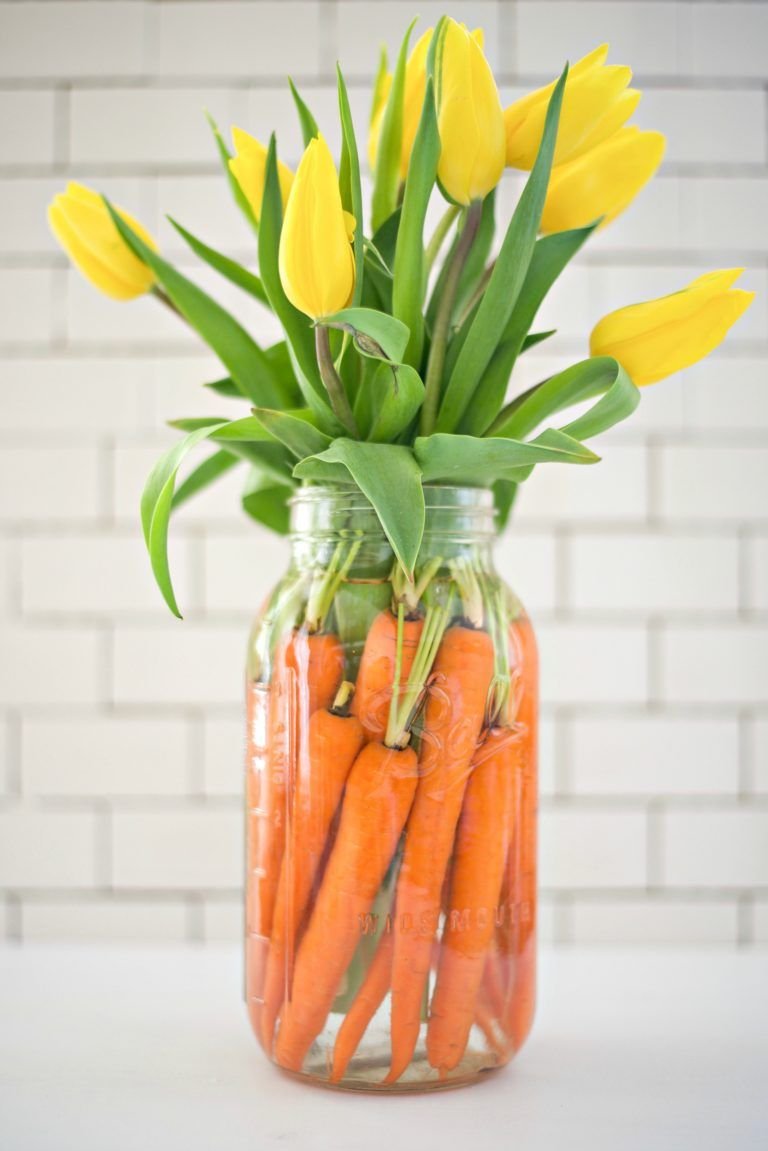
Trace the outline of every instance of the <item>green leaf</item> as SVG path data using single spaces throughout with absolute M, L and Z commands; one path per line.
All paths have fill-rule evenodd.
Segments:
M 261 409 L 254 409 L 254 415 L 271 436 L 285 445 L 291 453 L 299 459 L 320 453 L 328 448 L 332 442 L 330 438 L 313 426 L 307 417 L 312 414 L 305 412 L 301 414 Z
M 366 439 L 373 442 L 393 442 L 408 427 L 417 414 L 424 398 L 424 385 L 419 375 L 410 365 L 381 362 L 372 376 L 359 391 L 354 411 L 356 420 Z
M 540 343 L 542 343 L 556 334 L 556 328 L 551 330 L 534 333 L 528 333 L 524 339 L 520 350 L 521 354 Z
M 557 279 L 594 231 L 596 224 L 584 228 L 575 229 L 541 237 L 535 245 L 528 270 L 513 311 L 503 332 L 503 342 L 510 341 L 521 347 L 524 340 L 544 299 Z
M 523 285 L 533 254 L 551 169 L 563 92 L 568 70 L 566 66 L 554 89 L 549 102 L 541 145 L 532 171 L 511 220 L 491 276 L 445 390 L 437 421 L 437 431 L 449 432 L 458 426 L 462 417 L 472 401 L 479 383 L 513 311 Z
M 386 45 L 382 44 L 380 47 L 378 63 L 372 93 L 372 99 L 369 117 L 369 128 L 373 126 L 375 116 L 380 104 L 385 83 L 386 83 L 388 74 L 388 54 Z
M 197 417 L 179 418 L 167 421 L 168 426 L 187 433 L 203 428 L 211 428 L 217 425 L 224 425 L 229 422 L 226 417 L 217 417 Z
M 177 617 L 181 618 L 174 592 L 168 563 L 167 544 L 168 527 L 173 501 L 176 476 L 183 459 L 192 448 L 210 435 L 211 427 L 202 427 L 192 432 L 160 457 L 150 473 L 141 498 L 141 520 L 143 533 L 155 579 L 168 606 Z
M 547 462 L 576 463 L 584 464 L 597 462 L 599 457 L 569 436 L 550 430 L 529 443 L 503 438 L 482 438 L 440 433 L 416 439 L 414 451 L 422 470 L 425 482 L 447 481 L 475 486 L 510 477 L 509 473 L 514 469 Z
M 398 207 L 374 233 L 371 242 L 389 270 L 393 270 L 397 243 L 402 214 L 402 208 Z
M 237 205 L 254 231 L 258 231 L 258 225 L 252 209 L 229 165 L 232 154 L 227 146 L 215 121 L 206 109 L 205 115 L 213 134 L 222 165 L 224 170 L 234 199 Z
M 364 294 L 365 306 L 369 306 L 371 298 L 370 288 L 374 284 L 377 297 L 376 302 L 378 309 L 390 314 L 392 310 L 392 298 L 393 276 L 391 269 L 394 262 L 394 257 L 402 210 L 398 208 L 385 222 L 366 247 Z
M 198 427 L 162 455 L 150 473 L 141 498 L 141 520 L 143 533 L 155 579 L 168 606 L 175 615 L 181 618 L 172 583 L 168 560 L 168 531 L 171 512 L 174 505 L 174 491 L 178 470 L 186 455 L 203 440 L 210 438 L 230 439 L 229 451 L 240 452 L 238 441 L 258 439 L 260 432 L 258 421 L 252 418 L 224 424 L 213 422 Z M 273 487 L 291 487 L 292 478 L 284 447 L 277 443 L 249 444 L 245 455 Z
M 323 483 L 328 481 L 329 470 L 323 465 L 329 465 L 336 476 L 346 471 L 373 506 L 395 554 L 408 576 L 412 578 L 424 530 L 425 511 L 420 469 L 410 449 L 400 445 L 364 443 L 342 438 L 334 441 L 330 448 L 320 455 L 303 460 L 293 471 L 297 478 Z
M 462 432 L 477 435 L 484 434 L 496 417 L 503 403 L 511 374 L 518 356 L 528 347 L 546 337 L 549 333 L 540 334 L 538 339 L 529 342 L 527 335 L 541 304 L 555 281 L 594 230 L 594 225 L 586 228 L 559 233 L 540 238 L 536 243 L 528 270 L 515 307 L 505 329 L 503 337 L 480 381 L 472 401 L 459 425 Z
M 211 455 L 195 468 L 175 490 L 172 505 L 174 511 L 184 504 L 193 496 L 211 484 L 222 475 L 242 462 L 238 457 L 225 449 L 220 449 Z
M 207 382 L 202 386 L 218 395 L 234 399 L 244 399 L 243 393 L 235 384 L 229 376 L 218 380 Z
M 570 367 L 536 386 L 513 401 L 494 424 L 491 431 L 494 436 L 509 436 L 519 439 L 529 434 L 553 415 L 586 400 L 600 396 L 598 402 L 582 415 L 560 430 L 578 439 L 591 438 L 630 416 L 640 402 L 640 393 L 620 364 L 611 357 L 593 357 Z
M 492 486 L 496 516 L 496 528 L 499 533 L 506 529 L 519 489 L 519 484 L 509 480 L 496 480 Z
M 440 153 L 440 145 L 435 104 L 433 79 L 429 77 L 426 85 L 425 96 L 408 171 L 395 252 L 392 303 L 393 313 L 410 331 L 410 337 L 404 360 L 413 367 L 420 365 L 424 341 L 423 305 L 425 285 L 425 259 L 423 235 L 428 205 L 435 184 Z
M 316 120 L 305 102 L 300 95 L 292 79 L 289 76 L 288 81 L 289 87 L 297 110 L 301 128 L 304 147 L 306 148 L 313 138 L 319 136 L 319 129 Z
M 236 320 L 200 288 L 184 276 L 146 244 L 114 210 L 106 198 L 105 203 L 121 236 L 137 257 L 143 261 L 153 272 L 173 303 L 188 322 L 219 357 L 242 392 L 255 404 L 274 407 L 280 407 L 285 396 L 281 384 L 268 358 L 262 349 Z
M 279 246 L 282 227 L 282 198 L 279 184 L 275 138 L 274 133 L 270 140 L 266 165 L 264 193 L 258 243 L 260 272 L 263 284 L 273 310 L 284 329 L 294 364 L 298 381 L 305 401 L 319 416 L 324 430 L 330 434 L 338 434 L 340 427 L 331 410 L 320 376 L 315 354 L 314 335 L 309 319 L 293 307 L 284 292 L 279 273 Z M 257 405 L 273 408 L 281 406 L 270 402 Z
M 416 22 L 415 18 L 407 29 L 401 45 L 382 121 L 377 150 L 372 201 L 372 227 L 375 232 L 396 209 L 400 179 L 400 166 L 402 143 L 404 88 L 410 36 Z
M 253 519 L 279 534 L 287 535 L 290 527 L 290 513 L 289 502 L 294 490 L 291 485 L 276 483 L 256 466 L 250 470 L 242 498 L 242 509 Z
M 269 307 L 267 296 L 259 277 L 234 260 L 206 244 L 169 216 L 169 221 L 196 255 L 227 279 L 264 304 Z
M 346 86 L 340 67 L 337 64 L 337 80 L 339 107 L 342 130 L 342 148 L 340 170 L 340 184 L 343 207 L 355 217 L 355 232 L 353 242 L 355 261 L 355 285 L 351 306 L 356 308 L 362 298 L 364 275 L 364 260 L 365 250 L 363 228 L 363 210 L 362 191 L 358 150 Z
M 350 307 L 323 318 L 323 325 L 350 333 L 357 349 L 362 355 L 376 359 L 388 359 L 398 363 L 401 362 L 409 339 L 409 330 L 400 320 L 374 309 Z

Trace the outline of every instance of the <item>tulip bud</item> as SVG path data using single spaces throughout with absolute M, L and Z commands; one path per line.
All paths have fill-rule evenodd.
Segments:
M 130 300 L 148 292 L 154 283 L 154 274 L 130 249 L 122 239 L 101 196 L 97 192 L 75 183 L 69 183 L 65 192 L 57 194 L 48 209 L 49 224 L 56 238 L 83 275 L 105 294 L 116 300 Z M 126 212 L 119 210 L 119 214 L 147 245 L 156 250 L 156 244 L 143 227 Z
M 433 32 L 432 27 L 424 32 L 411 51 L 406 65 L 404 86 L 400 178 L 405 181 L 422 109 L 426 88 L 426 60 Z M 368 142 L 368 158 L 371 169 L 375 170 L 381 128 L 392 81 L 392 74 L 386 73 L 376 91 Z
M 609 47 L 605 43 L 570 68 L 564 91 L 554 158 L 555 166 L 573 159 L 597 145 L 617 131 L 632 115 L 640 99 L 640 92 L 627 88 L 633 74 L 627 66 L 605 65 Z M 507 145 L 506 158 L 507 166 L 529 171 L 533 167 L 541 142 L 548 103 L 555 85 L 552 83 L 525 96 L 507 108 L 504 113 Z
M 612 220 L 624 210 L 656 172 L 663 157 L 666 142 L 663 134 L 653 131 L 642 131 L 635 126 L 621 128 L 612 136 L 577 158 L 555 168 L 551 176 L 541 220 L 541 232 L 550 233 L 584 227 L 602 217 L 602 226 Z
M 267 150 L 261 143 L 245 131 L 233 126 L 232 135 L 235 154 L 229 161 L 229 168 L 237 180 L 257 223 L 260 219 L 266 174 Z M 278 176 L 284 210 L 292 186 L 293 175 L 287 166 L 278 160 Z
M 437 89 L 438 123 L 441 146 L 438 174 L 440 184 L 449 197 L 457 203 L 465 206 L 476 200 L 481 200 L 498 184 L 504 169 L 506 149 L 503 112 L 496 83 L 476 34 L 470 34 L 464 26 L 447 19 L 440 56 Z
M 652 384 L 704 358 L 721 343 L 732 326 L 752 303 L 754 292 L 731 288 L 744 269 L 726 269 L 702 275 L 682 290 L 667 296 L 622 308 L 604 317 L 595 327 L 590 337 L 590 351 L 593 356 L 612 356 L 619 362 L 638 386 Z
M 329 315 L 347 306 L 352 297 L 355 283 L 355 264 L 351 243 L 355 228 L 355 219 L 343 209 L 336 168 L 325 138 L 320 135 L 309 142 L 296 173 L 286 207 L 279 248 L 279 270 L 283 288 L 288 298 L 297 309 L 314 319 Z

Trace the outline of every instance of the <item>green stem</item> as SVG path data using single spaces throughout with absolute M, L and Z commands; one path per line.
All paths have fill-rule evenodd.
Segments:
M 418 580 L 410 580 L 400 564 L 396 562 L 390 578 L 395 603 L 404 603 L 409 614 L 413 614 L 418 610 L 419 604 L 432 580 L 435 576 L 443 563 L 443 557 L 437 556 L 432 558 L 421 570 Z
M 493 272 L 495 265 L 495 260 L 485 268 L 482 275 L 470 297 L 458 316 L 455 323 L 455 328 L 460 329 L 468 318 L 482 297 Z
M 482 590 L 479 579 L 470 559 L 466 557 L 459 557 L 451 562 L 451 569 L 461 597 L 463 616 L 472 628 L 479 629 L 483 627 L 484 619 L 484 611 Z
M 502 717 L 507 713 L 511 687 L 509 661 L 508 623 L 505 597 L 502 588 L 498 585 L 491 597 L 491 610 L 489 614 L 489 625 L 494 647 L 494 676 L 489 693 L 486 719 L 488 728 L 497 725 Z
M 346 717 L 349 712 L 349 708 L 355 689 L 355 685 L 350 681 L 343 681 L 339 688 L 330 710 L 337 716 Z
M 352 437 L 356 439 L 360 438 L 359 430 L 342 381 L 336 369 L 331 351 L 328 329 L 319 323 L 315 329 L 315 340 L 317 361 L 323 383 L 327 391 L 333 412 Z
M 157 299 L 170 311 L 182 320 L 186 320 L 184 316 L 168 295 L 158 286 L 154 285 L 151 290 L 151 294 Z
M 307 629 L 313 634 L 322 630 L 327 615 L 342 582 L 345 578 L 362 544 L 362 539 L 357 539 L 350 547 L 346 558 L 342 564 L 345 542 L 341 541 L 337 546 L 327 568 L 317 573 L 314 577 L 308 599 L 305 617 Z
M 459 205 L 450 205 L 446 210 L 438 223 L 426 249 L 425 256 L 425 275 L 429 276 L 435 261 L 449 232 L 451 227 L 459 214 L 460 210 Z
M 437 419 L 441 385 L 451 318 L 461 275 L 479 227 L 482 213 L 482 202 L 478 200 L 472 202 L 467 210 L 464 225 L 447 272 L 445 284 L 436 315 L 425 381 L 425 396 L 422 408 L 420 429 L 423 436 L 429 435 L 433 432 Z
M 448 622 L 449 614 L 448 606 L 426 608 L 423 629 L 410 675 L 403 695 L 397 706 L 391 710 L 385 742 L 392 747 L 405 747 L 410 737 L 410 727 L 423 698 L 427 685 L 427 681 Z

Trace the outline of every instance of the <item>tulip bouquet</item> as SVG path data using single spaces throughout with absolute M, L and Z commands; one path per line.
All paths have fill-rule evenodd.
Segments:
M 287 502 L 297 484 L 352 482 L 370 499 L 404 572 L 412 575 L 422 537 L 424 483 L 493 484 L 500 526 L 506 522 L 518 486 L 542 463 L 593 464 L 599 459 L 583 442 L 629 416 L 639 401 L 638 389 L 698 360 L 715 348 L 751 301 L 751 293 L 733 288 L 738 269 L 705 274 L 672 296 L 626 307 L 603 318 L 592 332 L 589 357 L 521 394 L 514 394 L 514 364 L 526 350 L 554 333 L 534 330 L 535 314 L 553 283 L 593 233 L 622 212 L 662 162 L 664 137 L 628 124 L 640 98 L 627 67 L 606 64 L 607 45 L 595 50 L 552 83 L 503 110 L 481 35 L 445 18 L 409 51 L 410 27 L 391 74 L 383 52 L 374 90 L 368 151 L 374 186 L 369 214 L 364 213 L 360 157 L 343 76 L 337 73 L 343 143 L 338 169 L 307 104 L 291 84 L 306 148 L 295 174 L 279 160 L 274 135 L 267 148 L 239 128 L 233 128 L 233 155 L 214 124 L 215 140 L 237 204 L 254 230 L 259 274 L 217 251 L 174 222 L 195 255 L 275 314 L 286 338 L 266 349 L 204 291 L 168 262 L 136 219 L 75 183 L 50 206 L 50 225 L 74 262 L 103 292 L 122 301 L 149 292 L 179 314 L 221 359 L 227 377 L 205 385 L 215 396 L 244 401 L 251 409 L 246 416 L 173 421 L 186 435 L 153 469 L 142 500 L 142 522 L 155 576 L 171 609 L 178 612 L 166 558 L 170 511 L 240 462 L 249 468 L 243 503 L 246 513 L 280 532 L 288 529 Z M 507 166 L 531 172 L 494 259 L 495 191 Z M 184 455 L 205 440 L 216 447 L 174 493 L 176 474 Z M 435 194 L 446 200 L 445 211 L 431 235 L 424 235 L 428 205 Z M 550 422 L 560 411 L 593 398 L 593 407 L 564 425 Z
M 610 65 L 603 45 L 546 86 L 503 110 L 480 34 L 444 17 L 411 48 L 409 27 L 391 75 L 383 54 L 374 90 L 368 147 L 373 199 L 364 211 L 359 150 L 342 72 L 337 73 L 342 144 L 338 167 L 308 105 L 291 84 L 306 149 L 295 174 L 279 160 L 274 135 L 266 146 L 234 127 L 231 150 L 213 123 L 213 135 L 235 200 L 253 231 L 259 271 L 243 266 L 172 221 L 195 255 L 275 315 L 285 338 L 266 348 L 211 297 L 167 261 L 138 222 L 90 190 L 72 184 L 50 207 L 51 227 L 76 264 L 101 290 L 120 300 L 149 292 L 191 326 L 219 357 L 227 375 L 205 385 L 213 397 L 248 405 L 245 414 L 173 421 L 184 436 L 157 462 L 142 494 L 141 519 L 153 570 L 168 606 L 179 615 L 166 552 L 171 511 L 238 464 L 248 468 L 242 506 L 252 518 L 285 533 L 290 502 L 296 518 L 294 562 L 251 633 L 248 672 L 246 992 L 253 1025 L 264 1047 L 282 1068 L 348 1086 L 423 1086 L 448 1078 L 467 1082 L 515 1053 L 531 1025 L 535 983 L 536 649 L 529 620 L 488 559 L 489 515 L 505 525 L 519 487 L 539 464 L 594 464 L 599 457 L 584 443 L 633 413 L 640 389 L 708 355 L 748 306 L 753 295 L 734 286 L 740 270 L 709 272 L 671 296 L 625 307 L 601 319 L 591 334 L 589 356 L 524 391 L 515 385 L 515 365 L 524 352 L 554 334 L 536 327 L 536 315 L 552 285 L 593 233 L 622 212 L 662 162 L 664 137 L 628 124 L 640 98 L 627 67 Z M 497 188 L 508 166 L 531 174 L 496 243 Z M 177 485 L 177 473 L 187 453 L 206 442 L 213 450 Z M 389 996 L 390 1023 L 377 1032 L 378 1009 Z

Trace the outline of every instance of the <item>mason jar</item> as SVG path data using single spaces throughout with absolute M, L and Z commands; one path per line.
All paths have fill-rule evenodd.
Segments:
M 305 487 L 292 500 L 291 562 L 253 624 L 247 658 L 245 993 L 252 1027 L 267 1056 L 286 1072 L 339 1088 L 384 1091 L 425 1090 L 471 1082 L 507 1063 L 526 1039 L 534 1011 L 536 928 L 537 661 L 534 633 L 521 603 L 493 566 L 494 506 L 490 490 L 435 485 L 425 487 L 425 529 L 416 571 L 405 574 L 370 504 L 355 487 Z

